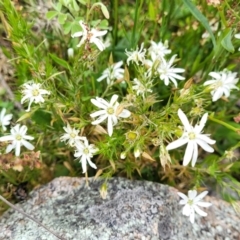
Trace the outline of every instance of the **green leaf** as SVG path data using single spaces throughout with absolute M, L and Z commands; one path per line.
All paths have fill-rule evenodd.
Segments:
M 22 121 L 26 119 L 29 119 L 32 115 L 34 112 L 35 111 L 30 111 L 32 112 L 27 112 L 22 115 L 17 121 L 17 123 Z
M 58 2 L 56 6 L 53 7 L 59 12 L 61 12 L 62 7 L 62 3 Z
M 231 40 L 232 38 L 232 29 L 225 29 L 223 32 L 224 37 L 223 38 L 221 42 L 221 45 L 228 51 L 232 53 L 234 52 L 234 47 Z
M 58 12 L 56 11 L 50 11 L 46 13 L 46 16 L 48 20 L 49 20 L 53 19 L 57 14 L 58 16 Z
M 68 63 L 67 61 L 66 63 L 66 61 L 62 59 L 57 57 L 56 55 L 52 54 L 49 53 L 50 56 L 54 61 L 55 62 L 64 67 L 65 68 L 70 69 L 70 67 Z
M 73 3 L 73 7 L 75 11 L 79 11 L 80 9 L 78 5 L 75 0 L 73 0 L 72 5 Z
M 205 17 L 196 7 L 192 2 L 191 0 L 182 0 L 185 5 L 190 11 L 195 18 L 201 23 L 208 32 L 210 35 L 212 42 L 214 46 L 214 49 L 216 46 L 216 41 L 213 33 L 209 24 L 208 25 L 208 21 Z
M 48 112 L 44 111 L 40 109 L 36 110 L 38 111 L 35 111 L 31 118 L 36 124 L 44 127 L 50 125 L 51 119 L 51 114 Z
M 60 13 L 58 17 L 58 20 L 60 24 L 64 24 L 67 18 L 67 14 L 64 14 Z
M 156 11 L 157 7 L 156 9 L 152 1 L 150 1 L 148 7 L 148 14 L 150 19 L 154 21 L 156 18 Z
M 72 28 L 72 23 L 68 22 L 67 22 L 63 25 L 64 33 L 64 34 L 68 34 L 71 30 Z
M 86 5 L 87 4 L 85 0 L 79 0 L 77 1 L 84 5 Z

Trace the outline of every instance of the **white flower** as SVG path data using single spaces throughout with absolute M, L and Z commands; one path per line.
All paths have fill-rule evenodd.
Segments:
M 32 150 L 34 149 L 34 146 L 26 140 L 33 140 L 34 138 L 34 137 L 27 135 L 26 136 L 27 128 L 24 124 L 20 128 L 20 124 L 18 124 L 12 128 L 11 129 L 11 135 L 0 137 L 0 142 L 8 141 L 12 141 L 12 143 L 8 145 L 6 149 L 6 153 L 8 153 L 12 150 L 15 149 L 15 155 L 18 156 L 20 155 L 20 150 L 22 145 L 26 147 L 27 149 Z
M 151 92 L 150 93 L 153 91 L 149 88 L 148 88 L 141 83 L 137 78 L 134 78 L 133 80 L 133 84 L 136 84 L 131 88 L 134 90 L 135 90 L 137 95 L 142 95 L 144 99 L 145 96 L 146 91 L 147 92 Z
M 121 61 L 119 62 L 114 64 L 109 67 L 103 71 L 102 76 L 97 79 L 98 83 L 99 82 L 106 78 L 107 84 L 110 84 L 114 81 L 112 80 L 118 79 L 122 79 L 124 76 L 124 69 L 121 68 L 122 64 L 123 66 L 123 61 Z
M 155 56 L 157 56 L 162 58 L 163 57 L 166 55 L 171 53 L 171 51 L 172 50 L 168 49 L 168 43 L 166 40 L 164 44 L 160 41 L 159 43 L 153 42 L 155 41 L 150 41 L 151 45 L 148 50 L 148 51 L 153 59 L 154 57 Z M 151 55 L 155 55 L 153 56 Z
M 166 61 L 163 57 L 158 69 L 157 67 L 157 72 L 159 73 L 161 81 L 162 80 L 163 80 L 165 85 L 168 86 L 170 81 L 171 81 L 174 83 L 175 87 L 177 87 L 177 83 L 176 79 L 180 80 L 184 80 L 185 78 L 177 74 L 177 73 L 181 73 L 185 71 L 184 69 L 180 68 L 173 68 L 172 64 L 174 63 L 175 57 L 178 55 L 173 55 L 169 61 Z
M 233 35 L 236 37 L 234 38 L 240 39 L 240 33 Z
M 140 157 L 140 156 L 142 152 L 140 148 L 139 147 L 135 147 L 134 150 L 134 157 L 136 158 Z
M 68 48 L 67 51 L 68 58 L 70 59 L 74 57 L 74 49 L 72 48 Z
M 130 111 L 121 108 L 121 107 L 117 101 L 118 97 L 118 95 L 113 95 L 110 101 L 111 102 L 108 102 L 102 98 L 96 97 L 96 99 L 91 99 L 91 102 L 96 106 L 102 110 L 100 110 L 89 115 L 93 118 L 98 117 L 97 120 L 93 121 L 92 123 L 93 125 L 97 125 L 107 119 L 107 127 L 109 136 L 112 136 L 113 130 L 113 126 L 115 126 L 117 124 L 118 120 L 119 117 L 123 118 L 127 118 L 131 115 Z
M 212 205 L 211 203 L 203 202 L 200 201 L 207 195 L 208 191 L 205 191 L 200 194 L 197 197 L 197 191 L 195 190 L 189 190 L 188 192 L 188 196 L 180 192 L 176 193 L 183 199 L 178 203 L 181 205 L 185 205 L 182 210 L 183 215 L 190 217 L 190 222 L 193 223 L 194 223 L 195 217 L 195 212 L 199 214 L 201 216 L 207 216 L 207 213 L 201 210 L 199 207 L 208 207 Z
M 198 145 L 200 145 L 205 151 L 210 152 L 214 152 L 214 149 L 210 146 L 207 144 L 213 144 L 217 141 L 210 139 L 208 134 L 201 134 L 202 130 L 204 127 L 208 117 L 208 113 L 205 113 L 202 118 L 199 125 L 197 123 L 194 128 L 189 122 L 186 116 L 180 108 L 178 111 L 178 115 L 181 121 L 184 126 L 184 131 L 182 136 L 178 139 L 169 144 L 166 148 L 167 150 L 171 150 L 179 147 L 186 144 L 187 142 L 187 147 L 185 153 L 183 161 L 183 166 L 187 166 L 192 159 L 192 167 L 194 167 L 196 163 L 198 155 Z
M 49 95 L 50 93 L 50 92 L 46 90 L 41 88 L 41 84 L 39 83 L 30 82 L 28 83 L 23 84 L 23 88 L 22 92 L 23 96 L 21 100 L 21 104 L 22 104 L 27 101 L 29 101 L 28 109 L 25 111 L 28 112 L 30 111 L 30 107 L 33 102 L 36 103 L 42 103 L 45 101 L 42 95 L 46 95 L 45 94 Z
M 79 130 L 74 129 L 76 128 L 71 128 L 71 127 L 68 123 L 67 127 L 63 127 L 63 129 L 64 129 L 66 133 L 59 139 L 62 141 L 68 141 L 68 144 L 71 146 L 75 146 L 76 142 L 80 141 L 84 141 L 86 138 L 87 137 L 78 136 Z
M 212 32 L 216 32 L 217 31 L 219 26 L 219 22 L 218 19 L 214 18 L 210 20 L 209 24 L 212 31 Z M 210 36 L 209 32 L 205 31 L 202 35 L 202 38 L 205 39 L 210 38 Z M 220 32 L 221 31 L 217 32 L 220 33 Z
M 224 95 L 229 98 L 231 89 L 235 89 L 239 90 L 239 89 L 236 85 L 239 79 L 237 78 L 236 77 L 237 74 L 238 73 L 225 70 L 226 71 L 216 72 L 210 72 L 209 75 L 216 79 L 213 79 L 209 80 L 204 83 L 204 86 L 209 85 L 210 85 L 210 88 L 214 90 L 211 91 L 212 99 L 212 101 L 216 101 L 222 97 Z
M 92 168 L 97 169 L 97 167 L 91 160 L 91 159 L 93 156 L 98 150 L 95 146 L 94 144 L 89 144 L 88 140 L 86 138 L 83 142 L 81 141 L 77 141 L 75 147 L 76 145 L 76 150 L 74 156 L 75 157 L 80 158 L 81 163 L 82 165 L 83 173 L 85 173 L 87 168 L 87 161 Z
M 98 38 L 104 36 L 107 32 L 107 30 L 101 31 L 99 31 L 93 28 L 90 30 L 87 24 L 86 25 L 83 21 L 79 21 L 80 26 L 81 24 L 82 31 L 74 33 L 72 36 L 73 38 L 78 37 L 83 37 L 77 46 L 78 47 L 79 47 L 84 44 L 84 42 L 90 43 L 94 43 L 98 48 L 101 52 L 102 51 L 106 48 L 105 47 L 104 43 Z
M 4 127 L 10 124 L 10 120 L 11 120 L 13 116 L 14 115 L 10 114 L 5 115 L 6 111 L 6 108 L 3 108 L 0 114 L 0 124 L 2 127 L 3 131 L 7 131 L 5 130 L 8 128 Z
M 140 49 L 137 47 L 138 48 L 134 51 L 129 51 L 125 50 L 127 57 L 128 55 L 127 61 L 127 65 L 129 65 L 129 62 L 132 61 L 136 63 L 138 66 L 140 61 L 142 63 L 143 63 L 145 59 L 145 57 L 146 49 L 143 49 L 144 45 L 142 42 Z
M 121 152 L 120 157 L 121 159 L 125 159 L 127 154 L 126 152 Z

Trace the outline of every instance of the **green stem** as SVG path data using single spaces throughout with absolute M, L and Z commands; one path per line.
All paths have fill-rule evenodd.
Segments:
M 114 22 L 113 25 L 114 23 L 113 34 L 113 46 L 116 46 L 117 42 L 118 25 L 118 0 L 113 0 L 113 9 L 112 13 Z
M 225 122 L 215 118 L 211 116 L 207 117 L 212 121 L 220 124 L 231 130 L 236 131 L 234 132 L 239 132 L 240 130 L 240 128 L 236 128 Z
M 131 42 L 131 48 L 134 48 L 135 47 L 136 37 L 137 25 L 139 19 L 139 15 L 142 7 L 143 1 L 144 0 L 137 0 L 136 3 L 135 13 L 134 20 L 134 24 L 132 33 Z

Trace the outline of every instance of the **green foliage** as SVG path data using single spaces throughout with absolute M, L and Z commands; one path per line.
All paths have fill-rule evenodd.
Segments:
M 5 90 L 1 94 L 0 110 L 5 107 L 8 113 L 13 112 L 13 118 L 7 132 L 1 132 L 1 136 L 9 135 L 9 129 L 18 123 L 28 127 L 28 135 L 34 136 L 34 152 L 22 147 L 20 157 L 4 154 L 8 143 L 1 141 L 0 172 L 0 191 L 7 193 L 6 186 L 8 182 L 14 185 L 27 181 L 33 186 L 46 182 L 57 176 L 67 175 L 72 176 L 82 176 L 83 159 L 74 157 L 78 149 L 60 138 L 66 133 L 63 128 L 69 126 L 77 130 L 77 136 L 85 136 L 90 144 L 94 144 L 96 150 L 91 157 L 91 161 L 96 164 L 97 169 L 91 168 L 88 163 L 86 176 L 101 176 L 107 179 L 113 176 L 122 176 L 134 179 L 144 179 L 165 183 L 184 190 L 196 187 L 227 187 L 239 195 L 239 177 L 240 171 L 239 158 L 240 136 L 239 117 L 239 82 L 235 81 L 236 88 L 231 90 L 231 96 L 222 96 L 216 101 L 212 101 L 213 85 L 203 85 L 212 78 L 210 72 L 222 72 L 226 69 L 233 72 L 239 72 L 240 66 L 238 59 L 240 41 L 233 36 L 240 31 L 238 12 L 240 8 L 239 4 L 234 6 L 234 1 L 225 1 L 219 6 L 208 6 L 205 1 L 173 0 L 122 1 L 114 0 L 106 4 L 102 2 L 79 0 L 62 0 L 50 6 L 43 6 L 37 1 L 24 1 L 18 4 L 9 0 L 3 0 L 0 4 L 1 34 L 5 34 L 8 44 L 2 49 L 14 68 L 14 76 L 5 82 L 16 97 L 13 103 L 8 97 Z M 183 135 L 184 127 L 178 115 L 179 108 L 184 112 L 192 126 L 199 124 L 204 114 L 209 112 L 207 124 L 202 131 L 216 141 L 213 154 L 199 147 L 197 162 L 195 166 L 182 166 L 186 146 L 168 152 L 165 147 Z M 99 110 L 93 101 L 97 97 L 102 98 L 109 102 L 114 94 L 118 95 L 119 106 L 114 111 L 118 122 L 114 122 L 113 135 L 109 134 L 107 120 L 95 125 L 91 123 L 98 118 L 89 116 Z M 24 85 L 31 80 L 51 93 L 43 96 L 44 102 L 32 102 L 30 112 L 25 112 L 29 101 L 19 104 L 23 96 Z M 177 85 L 171 79 L 166 83 L 159 72 L 159 67 L 165 60 L 167 64 L 172 60 L 171 68 L 184 69 L 176 74 L 186 79 L 177 79 Z M 151 41 L 162 44 L 162 51 L 172 50 L 155 61 L 150 53 Z M 111 71 L 122 62 L 119 78 L 99 80 L 106 68 Z M 125 118 L 120 116 L 126 110 L 131 112 L 131 116 Z M 223 197 L 230 200 L 232 195 L 225 191 Z M 107 45 L 103 51 L 99 47 L 99 42 Z M 102 36 L 93 36 L 98 30 Z M 134 58 L 132 51 L 136 51 L 138 56 Z M 71 37 L 78 32 L 79 37 Z M 30 167 L 29 159 L 33 159 Z M 48 7 L 48 12 L 42 11 Z M 36 19 L 42 19 L 40 24 Z M 39 157 L 37 151 L 42 152 Z M 7 166 L 6 161 L 12 163 Z M 106 29 L 108 34 L 103 34 Z

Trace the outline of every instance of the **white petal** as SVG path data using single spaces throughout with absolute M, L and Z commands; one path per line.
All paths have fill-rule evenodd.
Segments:
M 17 156 L 21 155 L 20 154 L 21 145 L 20 142 L 17 142 L 15 148 L 15 155 Z
M 11 151 L 13 151 L 11 150 L 15 147 L 14 146 L 13 144 L 9 144 L 6 149 L 6 153 L 9 153 Z
M 97 125 L 104 121 L 108 116 L 107 114 L 100 116 L 99 118 L 92 122 L 90 123 L 93 125 Z
M 110 101 L 110 105 L 113 106 L 114 104 L 114 102 L 115 104 L 118 98 L 118 95 L 114 94 L 111 99 Z
M 10 135 L 6 136 L 0 137 L 0 142 L 9 141 L 13 141 L 15 139 L 14 136 Z
M 192 127 L 189 122 L 186 116 L 182 110 L 180 109 L 178 109 L 178 115 L 181 121 L 185 128 L 188 132 L 192 130 Z
M 106 110 L 101 110 L 97 111 L 89 115 L 93 118 L 101 115 L 106 115 Z
M 119 117 L 124 118 L 128 118 L 131 114 L 131 112 L 125 109 L 119 114 Z
M 220 89 L 218 89 L 218 90 L 214 92 L 212 99 L 213 103 L 214 102 L 221 98 L 223 94 L 222 90 Z
M 83 35 L 83 32 L 77 32 L 73 34 L 72 33 L 72 38 L 79 37 Z
M 88 158 L 88 162 L 91 167 L 95 169 L 97 169 L 97 166 L 89 159 L 91 158 Z
M 192 210 L 190 214 L 190 222 L 193 224 L 195 220 L 195 212 Z
M 205 125 L 207 121 L 208 117 L 208 113 L 205 113 L 201 119 L 199 126 L 200 127 L 199 131 L 201 132 Z
M 102 41 L 97 38 L 93 38 L 89 41 L 94 43 L 95 43 L 95 44 L 101 52 L 102 51 L 105 49 L 105 46 L 102 42 Z
M 97 99 L 91 99 L 91 102 L 96 106 L 100 108 L 105 109 L 109 106 L 109 103 L 104 100 L 105 99 L 99 98 L 95 98 Z
M 207 213 L 203 211 L 197 206 L 195 204 L 194 209 L 200 216 L 207 216 Z
M 210 152 L 210 153 L 214 152 L 214 149 L 210 146 L 204 141 L 198 138 L 199 139 L 196 139 L 197 144 L 199 144 L 206 152 Z
M 24 135 L 26 136 L 23 136 L 23 138 L 29 140 L 33 140 L 35 138 L 33 137 L 28 135 Z
M 175 149 L 184 145 L 188 142 L 188 139 L 186 138 L 180 138 L 176 140 L 166 146 L 166 150 L 169 150 L 167 151 L 174 149 Z
M 195 199 L 195 198 L 197 195 L 197 191 L 195 190 L 189 190 L 188 193 L 189 200 L 190 198 L 191 200 Z
M 34 149 L 34 146 L 30 143 L 24 140 L 22 140 L 22 143 L 27 149 L 32 150 Z
M 208 191 L 205 191 L 201 193 L 194 199 L 195 201 L 196 202 L 197 202 L 204 198 L 208 193 Z
M 209 75 L 214 78 L 218 79 L 222 77 L 221 76 L 219 73 L 215 72 L 210 72 Z
M 193 151 L 192 164 L 191 164 L 193 168 L 195 166 L 198 156 L 198 147 L 196 142 L 193 142 L 193 149 L 194 147 Z
M 179 203 L 181 205 L 186 205 L 188 202 L 188 197 L 187 199 L 183 200 L 185 199 L 180 200 Z
M 111 117 L 108 117 L 107 127 L 109 136 L 112 136 L 113 130 L 113 126 Z
M 212 206 L 212 203 L 202 202 L 197 202 L 196 205 L 203 207 L 208 207 Z
M 191 212 L 191 206 L 190 208 L 189 204 L 187 204 L 183 207 L 182 212 L 182 214 L 186 216 L 189 216 Z
M 192 159 L 193 155 L 194 145 L 194 143 L 190 141 L 191 142 L 188 142 L 186 150 L 184 156 L 183 162 L 183 166 L 187 166 Z
M 184 200 L 188 200 L 188 197 L 184 194 L 180 192 L 177 192 L 178 195 Z
M 86 165 L 86 157 L 84 154 L 81 159 L 81 161 L 83 172 L 81 173 L 85 173 L 86 171 L 87 166 Z

